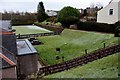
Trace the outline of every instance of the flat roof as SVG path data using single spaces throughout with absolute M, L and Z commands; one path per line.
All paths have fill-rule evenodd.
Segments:
M 16 55 L 23 55 L 36 54 L 38 52 L 36 50 L 30 42 L 31 41 L 29 41 L 26 39 L 17 39 L 17 48 L 18 54 Z

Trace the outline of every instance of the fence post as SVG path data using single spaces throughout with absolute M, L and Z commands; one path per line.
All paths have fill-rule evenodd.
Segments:
M 64 62 L 64 56 L 62 56 L 62 62 Z
M 85 49 L 85 54 L 87 54 L 87 49 Z
M 20 39 L 20 34 L 18 34 L 18 39 Z
M 104 42 L 104 47 L 105 49 L 106 45 Z

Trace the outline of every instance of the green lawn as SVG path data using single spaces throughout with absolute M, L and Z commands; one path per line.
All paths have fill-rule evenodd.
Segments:
M 69 60 L 80 56 L 85 54 L 85 49 L 88 49 L 88 52 L 91 52 L 92 51 L 103 47 L 103 43 L 106 43 L 106 45 L 111 45 L 115 43 L 117 43 L 118 39 L 119 38 L 115 38 L 113 34 L 106 34 L 94 32 L 88 32 L 76 30 L 73 30 L 65 29 L 62 33 L 61 35 L 53 36 L 39 37 L 38 39 L 44 43 L 43 45 L 39 45 L 34 47 L 37 49 L 39 56 L 40 57 L 41 57 L 43 61 L 47 62 L 50 65 L 52 65 L 62 61 L 61 59 L 59 61 L 56 61 L 56 56 L 59 55 L 60 57 L 60 59 L 63 55 L 65 58 L 65 60 Z M 60 48 L 61 50 L 61 52 L 60 53 L 56 52 L 56 48 Z
M 28 26 L 12 26 L 12 29 L 15 29 L 17 34 L 32 34 L 41 33 L 52 32 L 44 29 L 42 29 L 36 26 L 30 25 Z
M 57 73 L 46 76 L 44 78 L 118 78 L 118 55 L 119 53 L 116 54 L 112 55 L 111 55 L 107 57 L 105 57 L 99 60 L 94 61 L 80 67 L 81 66 L 74 68 L 72 68 L 72 69 Z M 95 79 L 97 80 L 99 79 L 97 79 Z M 114 79 L 110 79 L 112 80 Z M 103 79 L 100 79 L 101 80 Z

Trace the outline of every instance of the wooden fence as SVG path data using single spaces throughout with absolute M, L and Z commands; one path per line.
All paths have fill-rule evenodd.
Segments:
M 21 34 L 16 35 L 17 40 L 18 39 L 21 39 L 33 37 L 48 36 L 57 35 L 61 34 L 59 33 L 54 32 L 51 32 L 47 33 L 43 33 L 31 34 L 25 34 L 19 35 Z
M 97 50 L 82 56 L 81 57 L 75 58 L 71 60 L 67 61 L 57 64 L 49 66 L 44 67 L 39 69 L 38 74 L 39 75 L 43 74 L 46 75 L 58 72 L 62 71 L 67 70 L 74 67 L 81 66 L 88 63 L 89 62 L 91 62 L 98 59 L 105 57 L 109 55 L 111 55 L 115 53 L 120 52 L 120 44 L 115 44 L 113 45 L 109 47 L 109 46 L 105 48 L 99 49 Z

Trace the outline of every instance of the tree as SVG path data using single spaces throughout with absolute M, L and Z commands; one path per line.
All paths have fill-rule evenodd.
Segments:
M 87 10 L 88 9 L 84 9 L 83 16 L 87 16 L 88 15 Z
M 102 9 L 103 8 L 103 4 L 99 2 L 95 5 L 97 5 L 97 7 Z
M 70 28 L 68 27 L 72 24 L 74 24 L 79 21 L 80 14 L 78 10 L 72 7 L 68 6 L 69 7 L 63 7 L 65 8 L 61 9 L 60 13 L 59 11 L 57 18 L 59 23 L 60 22 L 61 23 L 63 27 L 65 27 Z
M 47 13 L 46 15 L 44 7 L 43 2 L 39 2 L 37 9 L 37 16 L 38 22 L 42 22 L 43 21 L 47 18 Z
M 95 3 L 91 3 L 90 6 L 90 8 L 95 8 Z

